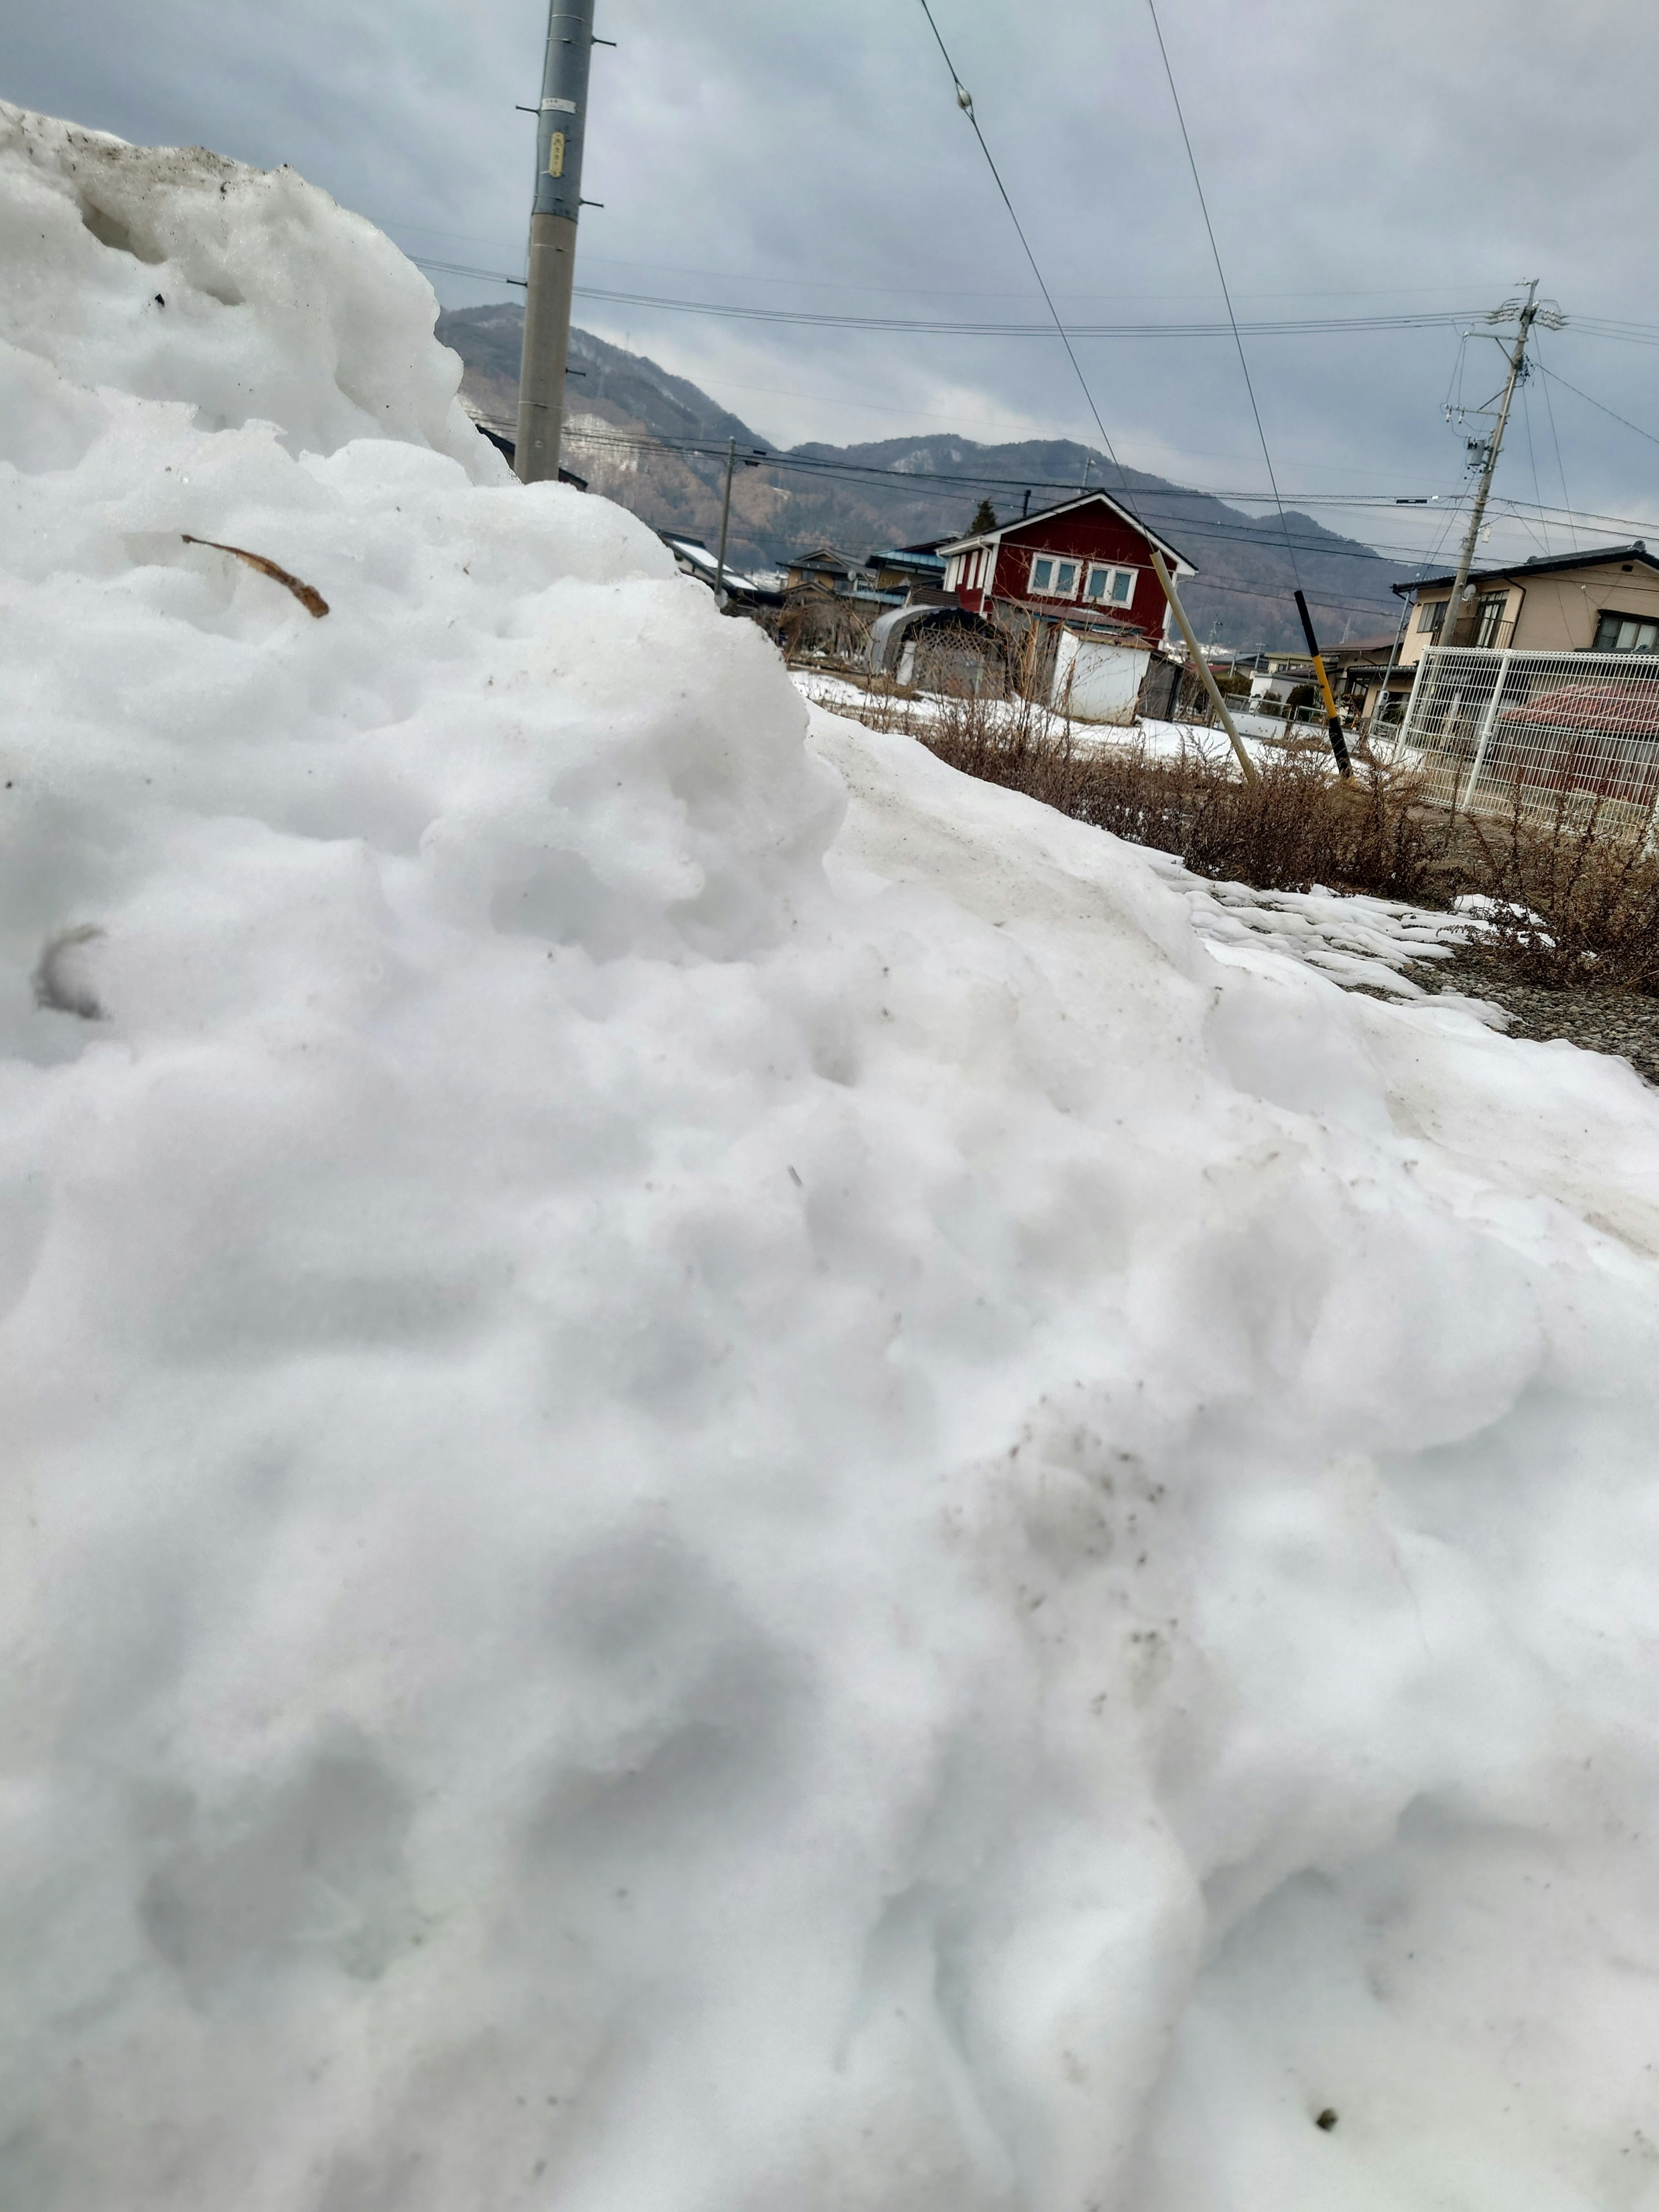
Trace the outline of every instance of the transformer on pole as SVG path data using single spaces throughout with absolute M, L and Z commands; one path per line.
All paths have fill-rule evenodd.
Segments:
M 516 474 L 526 483 L 558 478 L 582 162 L 595 0 L 550 0 L 543 86 L 538 116 L 536 185 L 531 221 L 528 280 L 520 376 L 515 461 Z

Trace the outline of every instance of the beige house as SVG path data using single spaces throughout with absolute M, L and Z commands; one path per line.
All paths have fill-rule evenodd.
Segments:
M 1438 644 L 1545 653 L 1659 653 L 1659 561 L 1640 540 L 1625 547 L 1539 558 L 1505 568 L 1472 571 L 1452 632 L 1443 637 L 1454 574 L 1392 587 L 1411 602 L 1387 688 L 1391 702 L 1403 702 L 1425 647 Z M 1369 717 L 1379 703 L 1385 680 L 1380 670 L 1366 696 L 1364 712 Z

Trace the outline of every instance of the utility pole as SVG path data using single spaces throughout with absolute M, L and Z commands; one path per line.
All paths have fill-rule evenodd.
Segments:
M 1528 280 L 1526 301 L 1519 305 L 1519 331 L 1513 351 L 1509 357 L 1509 372 L 1494 431 L 1487 445 L 1486 459 L 1450 597 L 1437 642 L 1449 644 L 1458 619 L 1463 594 L 1468 579 L 1515 390 L 1522 374 L 1526 344 L 1534 322 L 1540 312 L 1535 299 L 1538 280 Z M 1498 310 L 1489 319 L 1496 321 L 1516 311 L 1514 307 Z
M 580 191 L 581 162 L 592 47 L 594 0 L 551 0 L 538 125 L 537 177 L 531 222 L 528 280 L 520 375 L 515 467 L 521 482 L 557 480 Z
M 723 596 L 730 507 L 735 458 L 735 438 L 728 436 L 724 483 L 724 489 L 718 549 L 714 593 L 716 607 L 720 605 Z

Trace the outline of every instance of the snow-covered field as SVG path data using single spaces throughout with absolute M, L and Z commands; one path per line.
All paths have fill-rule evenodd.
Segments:
M 459 413 L 427 287 L 385 241 L 291 175 L 126 151 L 0 109 L 0 1426 L 4 1452 L 0 2203 L 26 2212 L 1563 2212 L 1659 2205 L 1659 1739 L 1651 1685 L 1659 1603 L 1659 1101 L 1617 1061 L 1507 1040 L 1462 1005 L 1346 993 L 1297 943 L 1393 972 L 1407 918 L 1241 899 L 802 701 L 758 631 L 720 617 L 643 525 L 560 487 L 518 488 Z M 323 595 L 318 618 L 281 581 L 182 534 L 257 551 Z

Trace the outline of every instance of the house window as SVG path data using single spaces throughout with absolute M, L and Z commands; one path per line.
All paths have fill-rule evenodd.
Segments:
M 1423 603 L 1419 608 L 1417 627 L 1420 633 L 1434 635 L 1438 634 L 1444 617 L 1448 603 L 1445 599 Z
M 1603 653 L 1652 653 L 1659 649 L 1659 621 L 1640 618 L 1614 611 L 1603 611 L 1600 616 L 1592 650 Z
M 1477 620 L 1474 642 L 1480 647 L 1491 647 L 1496 640 L 1508 597 L 1506 591 L 1480 596 L 1477 603 L 1476 611 Z
M 1031 567 L 1030 588 L 1033 594 L 1070 599 L 1077 596 L 1081 563 L 1075 560 L 1051 555 L 1041 555 L 1034 557 Z
M 1091 563 L 1087 573 L 1084 593 L 1085 600 L 1097 604 L 1127 607 L 1133 597 L 1137 574 L 1133 569 Z

